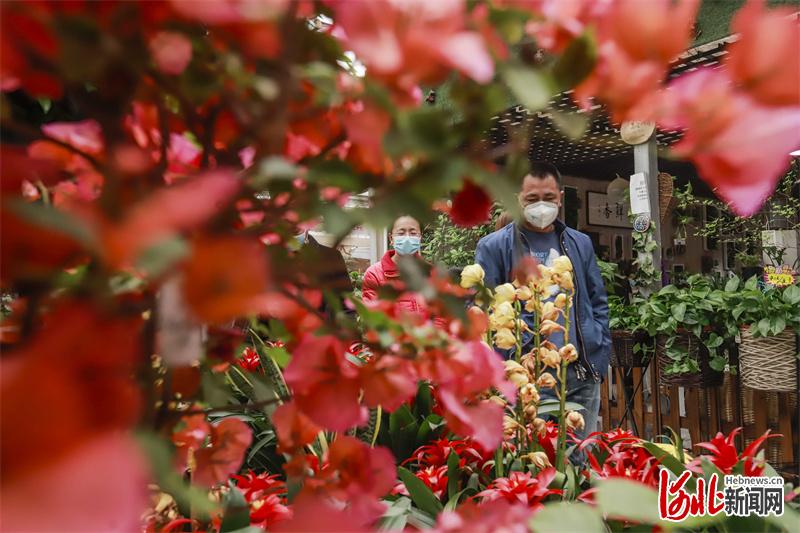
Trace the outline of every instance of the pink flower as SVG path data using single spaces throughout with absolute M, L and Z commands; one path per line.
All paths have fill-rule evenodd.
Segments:
M 48 136 L 65 143 L 75 148 L 91 155 L 100 154 L 104 148 L 101 125 L 91 118 L 86 120 L 77 122 L 54 122 L 42 126 L 42 131 Z
M 4 482 L 0 491 L 0 509 L 3 531 L 135 531 L 140 529 L 140 517 L 147 503 L 148 465 L 134 440 L 126 434 L 104 433 L 71 450 L 46 467 L 29 471 L 26 475 Z
M 486 83 L 493 78 L 494 64 L 479 32 L 465 30 L 465 4 L 459 0 L 441 0 L 434 2 L 415 0 L 400 2 L 375 0 L 368 2 L 331 2 L 337 27 L 335 34 L 365 63 L 370 73 L 382 78 L 400 92 L 411 93 L 413 88 L 422 83 L 435 83 L 447 76 L 449 69 L 455 68 L 479 83 Z
M 236 418 L 226 418 L 211 426 L 211 435 L 210 446 L 201 448 L 195 452 L 196 468 L 192 476 L 193 482 L 202 486 L 209 487 L 225 481 L 239 469 L 244 459 L 244 455 L 252 441 L 252 433 L 248 425 Z
M 800 106 L 786 107 L 768 107 L 759 104 L 744 93 L 735 91 L 726 73 L 721 70 L 703 69 L 681 77 L 670 85 L 659 123 L 666 128 L 686 127 L 686 135 L 672 148 L 678 156 L 689 158 L 697 167 L 700 175 L 731 208 L 739 216 L 748 216 L 756 213 L 774 190 L 775 185 L 790 161 L 789 152 L 800 146 Z
M 316 337 L 313 333 L 307 333 L 293 352 L 291 361 L 284 372 L 285 381 L 292 389 L 297 406 L 316 423 L 325 428 L 335 431 L 343 431 L 364 422 L 367 415 L 367 409 L 359 403 L 361 385 L 358 376 L 358 368 L 346 358 L 343 342 L 330 335 Z
M 460 533 L 467 530 L 473 533 L 492 533 L 500 531 L 507 533 L 528 533 L 529 528 L 527 523 L 531 515 L 531 510 L 527 505 L 520 503 L 511 503 L 502 499 L 498 499 L 479 504 L 472 501 L 459 505 L 455 511 L 446 511 L 440 514 L 432 533 Z
M 172 75 L 179 75 L 183 72 L 190 62 L 192 58 L 192 43 L 186 36 L 179 33 L 171 32 L 159 32 L 156 36 L 151 39 L 149 45 L 152 56 L 158 70 L 165 74 Z
M 797 65 L 797 52 L 800 48 L 800 23 L 794 13 L 797 8 L 787 7 L 764 10 L 764 0 L 751 0 L 735 16 L 731 25 L 733 31 L 740 34 L 740 39 L 729 45 L 724 64 L 728 67 L 731 77 L 756 100 L 765 105 L 800 105 L 800 69 Z
M 402 403 L 412 397 L 416 393 L 418 377 L 415 369 L 410 361 L 389 355 L 384 355 L 376 358 L 361 368 L 361 380 L 364 390 L 364 400 L 367 405 L 374 406 L 380 405 L 387 410 L 392 411 L 399 407 Z
M 445 466 L 423 468 L 414 472 L 414 475 L 426 485 L 437 498 L 441 499 L 447 490 L 448 482 L 448 478 L 447 474 L 448 468 L 446 464 Z M 410 496 L 404 483 L 400 482 L 392 489 L 392 494 L 400 494 Z
M 303 413 L 298 410 L 294 402 L 289 402 L 279 406 L 274 412 L 271 419 L 276 431 L 280 450 L 285 453 L 291 453 L 314 441 L 316 437 L 322 429 L 315 424 Z

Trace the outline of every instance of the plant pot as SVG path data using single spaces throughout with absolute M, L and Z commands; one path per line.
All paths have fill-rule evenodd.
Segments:
M 686 350 L 689 357 L 695 359 L 698 363 L 700 372 L 687 372 L 675 374 L 666 374 L 665 370 L 671 364 L 672 360 L 666 353 L 666 345 L 667 337 L 659 334 L 656 339 L 656 352 L 660 384 L 668 386 L 700 387 L 705 388 L 717 387 L 722 384 L 724 377 L 723 372 L 713 370 L 709 364 L 710 357 L 708 351 L 702 343 L 699 338 L 687 331 L 680 331 L 674 334 L 673 346 L 677 346 Z
M 632 368 L 635 367 L 646 367 L 649 362 L 649 354 L 645 352 L 634 353 L 634 345 L 641 344 L 652 347 L 653 339 L 643 332 L 637 332 L 633 333 L 625 330 L 611 330 L 612 350 L 610 361 L 612 367 Z
M 741 382 L 744 386 L 757 390 L 776 392 L 788 392 L 797 390 L 797 355 L 796 332 L 792 329 L 788 328 L 778 335 L 763 337 L 754 337 L 750 332 L 749 328 L 743 328 L 741 332 L 741 343 L 739 347 L 739 365 L 741 377 Z

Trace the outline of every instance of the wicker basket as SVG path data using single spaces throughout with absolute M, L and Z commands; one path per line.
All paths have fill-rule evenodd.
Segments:
M 649 354 L 642 352 L 636 353 L 633 347 L 637 344 L 652 346 L 652 338 L 643 332 L 632 333 L 628 331 L 620 330 L 611 330 L 612 348 L 613 346 L 610 362 L 612 367 L 632 368 L 635 367 L 646 367 L 649 362 Z
M 774 392 L 788 392 L 797 390 L 797 363 L 796 358 L 797 350 L 795 330 L 788 328 L 777 336 L 759 337 L 753 337 L 748 328 L 743 328 L 741 334 L 741 343 L 739 349 L 739 361 L 742 385 L 753 389 Z
M 659 210 L 660 220 L 663 221 L 666 217 L 672 211 L 673 203 L 674 177 L 668 173 L 660 172 L 657 177 L 659 192 Z
M 689 357 L 693 358 L 699 362 L 700 372 L 689 372 L 677 374 L 666 374 L 665 369 L 671 364 L 672 360 L 666 353 L 666 344 L 667 338 L 660 334 L 656 340 L 656 353 L 659 372 L 659 382 L 663 385 L 670 386 L 675 385 L 687 387 L 716 387 L 722 384 L 724 377 L 724 373 L 712 369 L 709 365 L 709 355 L 707 349 L 697 337 L 688 332 L 677 332 L 672 346 L 680 347 L 687 350 Z

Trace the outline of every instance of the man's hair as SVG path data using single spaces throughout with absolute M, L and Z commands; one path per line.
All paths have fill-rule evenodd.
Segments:
M 529 172 L 526 174 L 538 179 L 545 179 L 551 176 L 554 178 L 558 186 L 561 187 L 561 175 L 558 169 L 554 164 L 544 161 L 530 161 Z

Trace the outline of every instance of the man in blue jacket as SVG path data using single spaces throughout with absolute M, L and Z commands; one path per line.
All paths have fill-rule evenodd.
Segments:
M 554 259 L 562 254 L 568 256 L 573 266 L 575 292 L 570 317 L 570 340 L 578 349 L 579 359 L 568 367 L 567 400 L 584 406 L 585 428 L 577 433 L 580 439 L 596 430 L 600 401 L 600 382 L 608 367 L 611 343 L 608 319 L 607 297 L 590 238 L 585 234 L 568 227 L 557 218 L 562 199 L 560 172 L 554 165 L 542 162 L 533 162 L 522 180 L 518 198 L 524 214 L 524 221 L 510 224 L 479 240 L 476 252 L 476 261 L 485 271 L 485 284 L 491 288 L 512 281 L 511 273 L 516 263 L 524 256 L 532 256 L 540 263 L 550 267 Z M 548 338 L 559 347 L 564 345 L 563 333 L 557 333 Z M 532 348 L 533 337 L 529 334 L 524 337 L 523 354 Z M 555 397 L 552 389 L 540 390 L 542 398 Z M 523 312 L 523 319 L 534 329 L 533 316 Z

